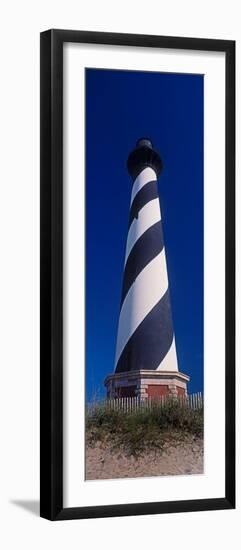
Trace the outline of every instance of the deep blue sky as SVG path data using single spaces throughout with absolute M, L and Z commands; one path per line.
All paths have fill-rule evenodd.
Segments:
M 106 375 L 113 372 L 125 250 L 131 189 L 131 181 L 126 168 L 126 161 L 138 138 L 144 136 L 150 137 L 155 147 L 160 153 L 164 166 L 159 182 L 159 188 L 175 336 L 179 366 L 179 370 L 191 376 L 189 392 L 202 391 L 203 387 L 203 76 L 197 75 L 86 69 L 86 391 L 87 399 L 91 398 L 93 392 L 99 396 L 105 394 L 103 382 Z

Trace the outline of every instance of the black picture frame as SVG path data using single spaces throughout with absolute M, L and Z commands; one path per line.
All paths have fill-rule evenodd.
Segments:
M 235 41 L 222 40 L 92 32 L 64 30 L 49 30 L 40 34 L 41 58 L 40 62 L 41 84 L 40 90 L 41 106 L 41 176 L 41 320 L 40 325 L 41 347 L 40 399 L 41 413 L 40 440 L 40 516 L 50 520 L 54 520 L 168 513 L 225 509 L 235 508 Z M 65 42 L 176 49 L 216 52 L 225 52 L 226 62 L 226 127 L 225 134 L 226 146 L 225 237 L 225 264 L 226 286 L 225 290 L 226 310 L 225 326 L 226 334 L 225 378 L 225 417 L 226 421 L 225 460 L 225 497 L 205 499 L 80 507 L 63 508 L 63 355 L 62 351 L 63 337 L 63 90 L 63 46 Z

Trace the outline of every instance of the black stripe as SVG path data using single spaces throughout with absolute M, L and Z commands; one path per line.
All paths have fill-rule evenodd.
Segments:
M 136 278 L 149 262 L 153 260 L 161 251 L 163 248 L 163 235 L 161 222 L 160 220 L 145 231 L 132 248 L 127 260 L 125 267 L 122 291 L 121 306 L 128 291 Z
M 122 372 L 141 369 L 154 370 L 158 367 L 170 349 L 173 339 L 173 328 L 169 292 L 168 288 L 166 293 L 148 314 L 137 328 L 128 341 L 118 361 L 115 372 Z
M 158 198 L 158 194 L 157 181 L 156 180 L 152 181 L 151 181 L 144 185 L 136 195 L 133 201 L 130 209 L 129 218 L 129 222 L 128 229 L 135 218 L 138 218 L 138 214 L 141 208 L 143 208 L 147 203 L 156 198 Z

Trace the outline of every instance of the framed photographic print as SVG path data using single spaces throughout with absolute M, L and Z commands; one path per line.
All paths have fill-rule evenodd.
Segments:
M 41 32 L 41 408 L 41 469 L 40 512 L 42 517 L 54 520 L 235 508 L 235 131 L 235 45 L 234 41 L 61 30 Z

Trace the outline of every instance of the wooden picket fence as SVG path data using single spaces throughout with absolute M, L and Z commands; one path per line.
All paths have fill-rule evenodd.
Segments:
M 140 396 L 136 397 L 108 398 L 101 400 L 93 401 L 87 404 L 87 413 L 90 414 L 94 413 L 97 408 L 101 407 L 105 408 L 109 410 L 121 411 L 125 413 L 130 413 L 135 412 L 139 410 L 150 410 L 156 407 L 164 407 L 167 403 L 174 402 L 178 402 L 181 407 L 185 407 L 190 408 L 193 410 L 197 410 L 203 408 L 203 396 L 201 392 L 196 393 L 185 396 L 179 396 L 175 397 L 167 396 L 162 396 L 158 398 L 141 398 Z

